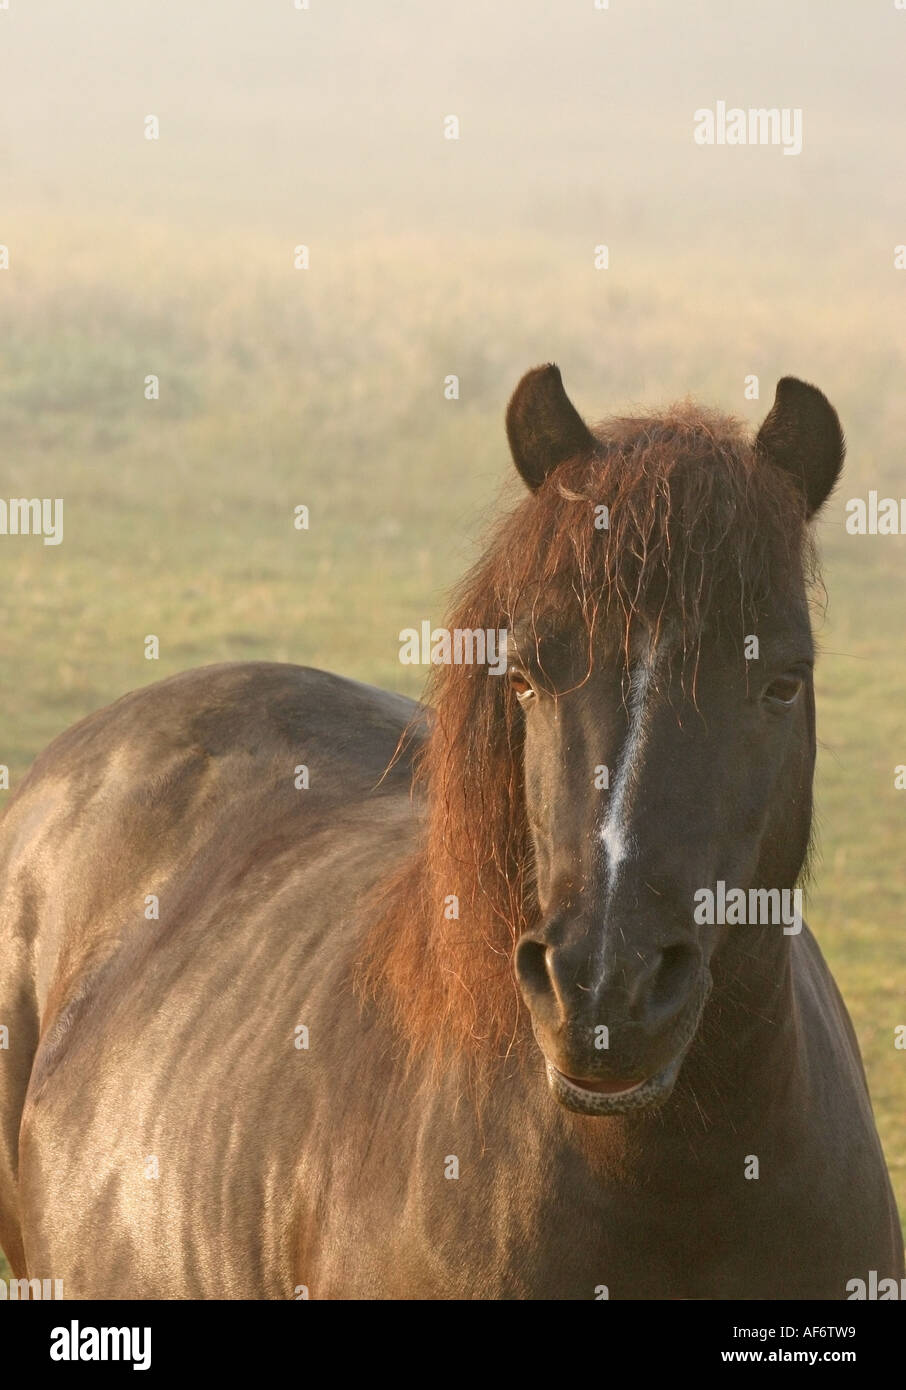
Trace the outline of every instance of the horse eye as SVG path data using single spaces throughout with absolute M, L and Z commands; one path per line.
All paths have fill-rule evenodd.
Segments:
M 775 680 L 765 689 L 764 698 L 774 703 L 788 706 L 793 704 L 802 689 L 803 681 L 801 677 L 794 675 L 786 675 Z
M 535 694 L 529 681 L 523 672 L 517 668 L 510 668 L 508 672 L 508 681 L 516 696 L 520 701 L 524 701 Z

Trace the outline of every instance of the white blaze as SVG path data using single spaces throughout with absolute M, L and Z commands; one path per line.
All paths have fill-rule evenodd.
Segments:
M 631 673 L 627 704 L 629 723 L 616 774 L 612 784 L 606 816 L 600 828 L 600 838 L 606 852 L 609 881 L 608 886 L 612 891 L 621 865 L 632 849 L 631 836 L 628 830 L 627 818 L 631 808 L 630 797 L 637 765 L 645 744 L 648 730 L 648 713 L 657 664 L 654 651 L 649 648 L 642 659 L 635 663 Z

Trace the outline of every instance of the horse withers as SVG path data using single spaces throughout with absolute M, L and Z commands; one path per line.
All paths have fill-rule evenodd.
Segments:
M 505 630 L 507 670 L 455 659 L 435 665 L 426 706 L 318 671 L 263 662 L 205 667 L 134 692 L 67 731 L 38 758 L 0 822 L 0 1020 L 9 1030 L 0 1059 L 0 1240 L 18 1276 L 62 1278 L 67 1296 L 85 1298 L 844 1299 L 852 1279 L 903 1277 L 903 1245 L 853 1028 L 825 961 L 794 902 L 810 850 L 815 730 L 809 595 L 816 568 L 808 524 L 837 482 L 845 448 L 836 413 L 817 389 L 786 377 L 755 440 L 734 420 L 691 406 L 587 428 L 549 365 L 522 379 L 506 416 L 511 450 L 529 494 L 502 523 L 454 599 L 450 631 Z

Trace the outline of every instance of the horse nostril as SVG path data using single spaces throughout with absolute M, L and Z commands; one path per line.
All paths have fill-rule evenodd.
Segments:
M 523 938 L 517 945 L 514 960 L 515 972 L 519 983 L 527 997 L 537 997 L 552 992 L 552 986 L 547 967 L 546 956 L 546 948 L 544 944 L 530 938 Z
M 674 1013 L 685 1004 L 690 985 L 699 963 L 699 953 L 696 946 L 677 944 L 666 948 L 662 951 L 657 970 L 650 986 L 646 1003 L 646 1011 L 649 1021 L 654 1021 Z

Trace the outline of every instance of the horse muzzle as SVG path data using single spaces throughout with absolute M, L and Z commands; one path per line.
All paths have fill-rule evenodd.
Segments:
M 666 1038 L 661 1038 L 655 1052 L 661 1055 L 650 1068 L 640 1056 L 634 1063 L 631 1073 L 620 1075 L 612 1066 L 602 1062 L 602 1054 L 588 1051 L 586 1065 L 580 1064 L 578 1050 L 570 1047 L 568 1057 L 559 1055 L 560 1066 L 552 1060 L 550 1053 L 559 1054 L 560 1048 L 547 1048 L 538 1040 L 545 1058 L 548 1084 L 555 1098 L 566 1108 L 578 1113 L 593 1116 L 617 1115 L 658 1108 L 670 1098 L 689 1049 L 697 1033 L 711 985 L 710 971 L 705 970 L 700 984 Z M 665 1048 L 669 1049 L 668 1061 L 662 1061 Z

